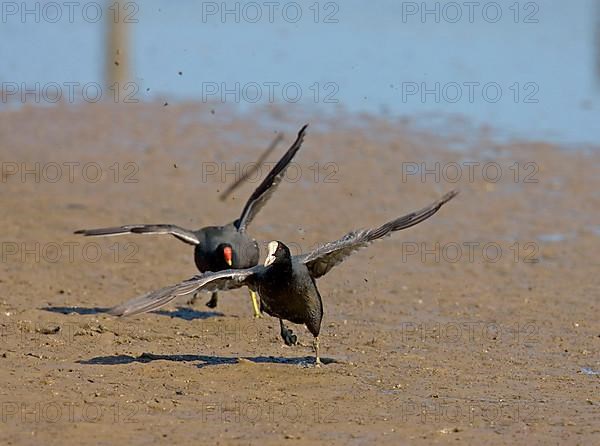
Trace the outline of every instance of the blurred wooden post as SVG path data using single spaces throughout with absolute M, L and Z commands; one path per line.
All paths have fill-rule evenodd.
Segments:
M 124 22 L 125 12 L 121 6 L 121 2 L 114 2 L 114 0 L 107 0 L 106 5 L 107 34 L 106 51 L 106 69 L 105 78 L 108 89 L 118 82 L 118 89 L 121 90 L 124 84 L 129 81 L 130 77 L 129 42 L 129 33 L 128 24 Z
M 595 3 L 595 39 L 594 46 L 596 54 L 596 78 L 599 85 L 600 85 L 600 1 L 598 0 Z

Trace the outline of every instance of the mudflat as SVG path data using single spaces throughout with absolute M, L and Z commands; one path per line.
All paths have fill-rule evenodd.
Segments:
M 152 442 L 220 444 L 597 444 L 600 438 L 600 260 L 600 151 L 563 149 L 548 143 L 494 143 L 484 131 L 457 141 L 415 130 L 405 121 L 365 116 L 298 117 L 277 110 L 267 120 L 194 103 L 162 104 L 64 106 L 7 110 L 0 113 L 2 272 L 0 279 L 0 443 L 5 444 L 148 444 Z M 373 226 L 426 205 L 454 187 L 461 194 L 426 222 L 377 242 L 347 260 L 317 282 L 325 303 L 321 345 L 324 367 L 312 367 L 311 335 L 303 327 L 292 326 L 303 345 L 286 347 L 280 338 L 278 320 L 268 317 L 254 319 L 246 289 L 223 293 L 215 310 L 203 306 L 208 294 L 191 308 L 183 301 L 156 312 L 126 319 L 110 318 L 103 310 L 139 294 L 194 276 L 193 249 L 169 236 L 129 236 L 91 239 L 72 235 L 78 229 L 136 223 L 172 223 L 193 229 L 233 221 L 270 166 L 266 166 L 223 203 L 217 197 L 262 152 L 279 129 L 287 135 L 269 161 L 277 161 L 305 120 L 311 123 L 303 146 L 280 187 L 248 229 L 261 242 L 262 260 L 269 240 L 284 240 L 296 253 L 338 238 L 353 229 Z

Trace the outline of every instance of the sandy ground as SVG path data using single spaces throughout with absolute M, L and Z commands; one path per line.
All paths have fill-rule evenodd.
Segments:
M 96 105 L 24 109 L 0 112 L 2 258 L 0 284 L 0 444 L 147 444 L 154 442 L 212 444 L 600 444 L 600 261 L 600 152 L 562 150 L 547 143 L 495 144 L 484 130 L 459 142 L 412 130 L 409 122 L 339 114 L 335 118 L 282 113 L 279 109 L 248 117 L 197 104 Z M 312 367 L 311 335 L 302 327 L 294 327 L 305 346 L 285 347 L 279 337 L 277 320 L 267 317 L 254 321 L 245 289 L 223 294 L 215 312 L 205 307 L 206 295 L 191 309 L 184 303 L 130 319 L 109 318 L 101 310 L 142 293 L 194 275 L 191 247 L 164 235 L 85 240 L 72 234 L 75 229 L 131 223 L 173 223 L 192 228 L 228 222 L 236 218 L 256 183 L 246 184 L 223 204 L 217 196 L 246 164 L 257 158 L 278 129 L 286 132 L 286 147 L 304 120 L 312 124 L 293 171 L 250 227 L 258 240 L 284 239 L 297 251 L 337 238 L 354 228 L 372 226 L 425 205 L 454 187 L 462 193 L 430 220 L 361 251 L 318 281 L 325 306 L 321 345 L 327 364 L 320 369 Z M 434 171 L 439 162 L 440 176 L 411 174 L 418 165 Z M 454 183 L 458 165 L 463 177 Z M 286 149 L 281 145 L 271 161 Z

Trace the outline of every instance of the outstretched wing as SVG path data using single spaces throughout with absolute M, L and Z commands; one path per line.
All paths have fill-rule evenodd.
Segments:
M 258 170 L 258 168 L 267 158 L 276 147 L 281 140 L 283 140 L 283 133 L 277 133 L 277 135 L 263 154 L 259 158 L 254 164 L 253 168 L 248 170 L 224 191 L 219 197 L 221 201 L 224 201 L 237 187 Z
M 200 242 L 195 234 L 191 231 L 174 225 L 166 224 L 135 224 L 116 227 L 101 228 L 95 229 L 80 230 L 73 232 L 76 234 L 81 234 L 85 236 L 112 236 L 126 234 L 170 234 L 186 243 L 194 245 L 198 245 Z
M 387 236 L 392 232 L 408 228 L 417 224 L 427 219 L 433 215 L 447 202 L 457 195 L 458 191 L 451 191 L 445 195 L 439 200 L 420 210 L 395 219 L 377 228 L 359 230 L 353 231 L 347 234 L 339 240 L 323 244 L 313 251 L 307 254 L 299 256 L 298 260 L 306 265 L 311 273 L 312 277 L 317 278 L 323 276 L 335 266 L 340 263 L 347 257 L 356 251 L 367 246 L 375 240 Z
M 275 190 L 277 186 L 282 180 L 289 164 L 297 152 L 301 147 L 308 123 L 301 128 L 295 141 L 285 154 L 271 170 L 250 197 L 245 206 L 240 217 L 236 222 L 236 226 L 240 232 L 244 232 L 247 226 L 253 219 L 262 207 L 264 206 Z
M 192 293 L 199 290 L 203 290 L 212 291 L 234 289 L 247 285 L 252 285 L 251 277 L 255 274 L 256 267 L 252 268 L 235 270 L 225 270 L 217 272 L 208 272 L 201 275 L 197 275 L 180 283 L 157 290 L 138 297 L 112 308 L 108 313 L 117 316 L 131 316 L 158 309 L 178 297 Z

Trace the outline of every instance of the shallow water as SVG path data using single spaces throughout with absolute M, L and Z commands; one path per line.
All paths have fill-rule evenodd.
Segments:
M 256 11 L 238 2 L 204 2 L 147 0 L 128 12 L 137 23 L 131 23 L 132 71 L 136 89 L 133 98 L 140 101 L 159 97 L 171 101 L 191 98 L 230 103 L 246 110 L 255 110 L 254 98 L 261 94 L 258 103 L 269 102 L 269 82 L 274 82 L 271 101 L 294 108 L 301 104 L 333 114 L 340 108 L 379 114 L 418 117 L 412 125 L 441 134 L 467 138 L 483 124 L 492 126 L 494 139 L 546 139 L 572 146 L 600 142 L 600 114 L 597 43 L 600 9 L 593 0 L 574 2 L 500 2 L 499 19 L 489 2 L 480 2 L 472 12 L 462 2 L 453 10 L 438 2 L 403 2 L 383 1 L 371 6 L 359 1 L 300 3 L 300 17 L 296 20 L 289 2 L 281 2 L 270 20 L 268 8 L 259 2 Z M 4 56 L 0 72 L 0 82 L 26 85 L 74 82 L 103 84 L 105 23 L 93 20 L 90 10 L 85 17 L 81 7 L 74 12 L 73 23 L 69 23 L 66 9 L 58 23 L 48 23 L 41 9 L 39 24 L 34 16 L 6 15 L 0 29 L 0 51 Z M 440 12 L 422 16 L 423 6 Z M 224 7 L 236 11 L 236 4 L 240 12 L 222 15 Z M 106 5 L 103 18 L 111 16 Z M 283 91 L 287 84 L 294 84 L 290 91 Z M 261 17 L 251 24 L 258 12 Z

